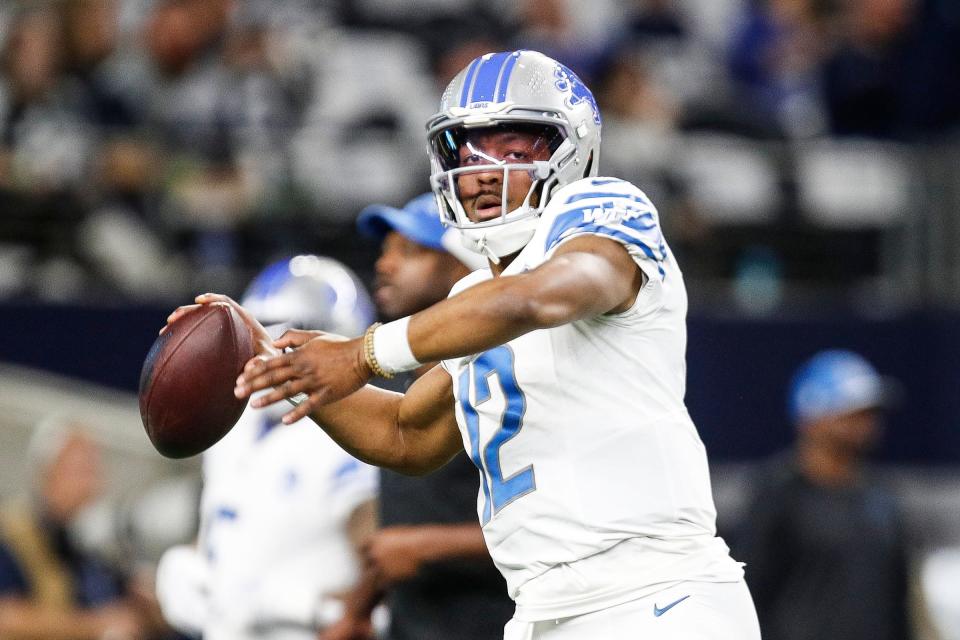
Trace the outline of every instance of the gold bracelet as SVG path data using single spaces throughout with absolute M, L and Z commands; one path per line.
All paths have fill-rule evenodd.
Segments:
M 394 378 L 395 374 L 386 372 L 379 363 L 376 358 L 374 350 L 374 332 L 383 323 L 377 322 L 367 328 L 364 334 L 362 343 L 364 356 L 366 363 L 374 374 L 383 378 L 388 379 Z

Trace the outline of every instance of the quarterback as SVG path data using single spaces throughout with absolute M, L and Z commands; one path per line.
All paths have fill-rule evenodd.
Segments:
M 290 331 L 272 344 L 252 317 L 239 307 L 262 347 L 238 379 L 236 394 L 262 406 L 292 398 L 296 405 L 283 419 L 293 421 L 309 415 L 348 452 L 369 463 L 409 473 L 428 473 L 464 448 L 479 469 L 477 511 L 489 549 L 518 607 L 504 634 L 509 639 L 623 638 L 752 640 L 760 637 L 756 617 L 741 569 L 717 534 L 705 450 L 685 407 L 686 294 L 682 274 L 661 231 L 658 212 L 644 193 L 626 181 L 598 175 L 601 118 L 591 91 L 564 65 L 533 50 L 481 55 L 455 77 L 442 95 L 440 110 L 427 124 L 432 183 L 444 222 L 460 230 L 464 244 L 487 257 L 490 266 L 461 280 L 446 300 L 412 316 L 368 329 L 363 337 L 350 340 L 318 332 Z M 400 396 L 364 384 L 375 374 L 391 375 L 429 361 L 441 362 Z M 196 302 L 228 301 L 224 296 L 204 294 Z

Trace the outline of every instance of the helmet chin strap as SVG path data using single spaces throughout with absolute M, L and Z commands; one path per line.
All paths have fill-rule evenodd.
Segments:
M 482 254 L 494 264 L 500 264 L 500 257 L 496 255 L 488 245 L 486 234 L 484 234 L 480 239 L 477 245 L 477 252 Z
M 469 229 L 461 231 L 461 240 L 465 247 L 476 253 L 482 254 L 494 264 L 501 264 L 503 258 L 523 249 L 533 236 L 538 222 L 538 217 L 529 217 L 501 225 L 480 229 Z

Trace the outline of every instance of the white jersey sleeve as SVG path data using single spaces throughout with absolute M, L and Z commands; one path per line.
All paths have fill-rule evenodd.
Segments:
M 585 234 L 594 234 L 615 240 L 624 246 L 648 277 L 666 278 L 664 263 L 669 260 L 666 244 L 660 229 L 659 216 L 653 204 L 645 194 L 629 182 L 613 178 L 598 178 L 576 182 L 558 191 L 554 196 L 541 222 L 545 258 L 549 258 L 557 247 L 567 240 Z

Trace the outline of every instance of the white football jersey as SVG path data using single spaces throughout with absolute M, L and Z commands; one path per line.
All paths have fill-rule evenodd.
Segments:
M 311 629 L 320 597 L 349 589 L 358 578 L 358 564 L 345 526 L 355 507 L 375 496 L 378 485 L 377 470 L 350 457 L 313 422 L 305 419 L 291 425 L 283 425 L 278 418 L 285 408 L 281 406 L 265 410 L 247 409 L 229 434 L 205 454 L 199 549 L 209 564 L 209 607 L 204 627 L 204 640 L 281 639 L 314 639 L 317 633 Z
M 644 193 L 628 182 L 611 178 L 585 178 L 557 191 L 542 214 L 535 235 L 503 273 L 504 277 L 538 267 L 567 239 L 590 233 L 622 243 L 647 277 L 633 307 L 624 312 L 585 319 L 550 329 L 534 331 L 479 355 L 447 360 L 442 364 L 452 377 L 458 421 L 466 450 L 480 470 L 478 512 L 490 553 L 506 579 L 511 596 L 517 601 L 517 619 L 540 620 L 576 615 L 624 602 L 682 580 L 735 581 L 742 577 L 742 567 L 730 558 L 726 545 L 715 534 L 715 516 L 705 450 L 684 405 L 687 299 L 682 274 L 661 233 L 657 210 Z M 493 275 L 487 270 L 472 273 L 455 286 L 452 295 Z

